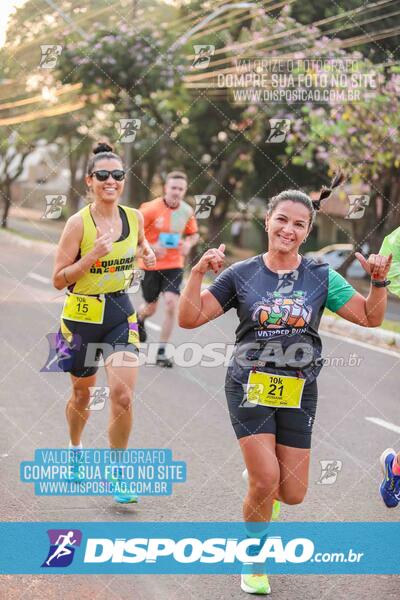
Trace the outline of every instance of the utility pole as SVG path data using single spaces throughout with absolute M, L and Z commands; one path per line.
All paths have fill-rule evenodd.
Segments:
M 132 167 L 133 159 L 133 152 L 132 143 L 130 142 L 124 144 L 124 162 L 126 173 L 125 185 L 123 194 L 124 202 L 129 205 L 135 204 L 134 199 L 134 187 Z M 134 103 L 129 93 L 128 92 L 126 102 L 127 118 L 133 118 Z M 137 15 L 138 0 L 132 0 L 132 7 L 130 17 L 134 23 Z

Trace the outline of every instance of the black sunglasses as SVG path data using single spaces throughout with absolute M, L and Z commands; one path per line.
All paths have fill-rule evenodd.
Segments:
M 121 181 L 124 180 L 125 176 L 125 171 L 120 169 L 116 169 L 111 171 L 109 170 L 102 169 L 100 170 L 94 171 L 89 175 L 91 176 L 95 175 L 96 179 L 103 182 L 107 180 L 111 174 L 113 179 L 117 181 Z

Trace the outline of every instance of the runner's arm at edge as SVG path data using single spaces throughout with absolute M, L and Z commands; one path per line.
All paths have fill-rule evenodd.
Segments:
M 387 291 L 386 287 L 376 287 L 371 284 L 369 294 L 366 298 L 357 292 L 352 298 L 337 311 L 338 315 L 351 322 L 366 327 L 378 327 L 383 322 L 387 304 Z M 371 255 L 367 260 L 359 253 L 354 254 L 365 270 L 371 277 L 372 280 L 382 281 L 386 279 L 392 260 L 392 254 L 387 258 L 380 255 Z
M 215 273 L 222 267 L 224 259 L 224 251 L 225 247 L 222 243 L 219 248 L 207 250 L 198 263 L 192 269 L 188 280 L 179 300 L 178 313 L 178 323 L 182 328 L 191 329 L 198 327 L 222 315 L 224 312 L 223 308 L 213 294 L 207 290 L 200 291 L 203 278 L 207 270 L 213 269 Z
M 66 280 L 64 274 L 64 269 L 67 269 L 68 282 L 75 283 L 80 276 L 93 264 L 93 258 L 89 259 L 87 255 L 81 259 L 75 263 L 79 250 L 81 241 L 83 236 L 83 222 L 80 214 L 74 214 L 67 220 L 57 247 L 53 271 L 52 280 L 53 286 L 60 291 L 69 285 Z M 79 272 L 75 279 L 72 277 Z M 74 263 L 76 267 L 71 267 Z

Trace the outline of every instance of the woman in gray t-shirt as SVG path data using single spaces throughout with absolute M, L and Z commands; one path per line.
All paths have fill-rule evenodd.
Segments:
M 244 501 L 243 512 L 245 521 L 267 523 L 279 500 L 289 504 L 301 503 L 307 491 L 312 427 L 314 422 L 317 400 L 316 378 L 323 364 L 318 326 L 325 306 L 349 321 L 367 327 L 379 326 L 383 320 L 387 302 L 386 278 L 392 258 L 371 254 L 367 261 L 360 253 L 355 254 L 371 278 L 371 287 L 366 299 L 326 264 L 319 264 L 300 255 L 298 250 L 309 234 L 322 199 L 330 195 L 331 189 L 324 188 L 318 201 L 314 202 L 304 193 L 294 190 L 282 192 L 269 202 L 265 223 L 268 239 L 268 252 L 237 263 L 222 272 L 208 289 L 201 291 L 202 278 L 208 270 L 219 271 L 224 263 L 224 245 L 206 252 L 192 270 L 179 304 L 179 325 L 185 328 L 195 328 L 216 318 L 231 308 L 235 308 L 239 318 L 234 352 L 227 373 L 225 388 L 231 420 L 240 444 L 248 472 L 248 491 Z M 242 589 L 251 593 L 269 593 L 268 576 L 242 575 Z M 336 178 L 331 187 L 341 182 Z

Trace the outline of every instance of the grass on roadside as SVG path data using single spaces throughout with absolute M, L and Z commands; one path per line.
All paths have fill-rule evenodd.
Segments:
M 30 241 L 43 241 L 38 238 L 34 236 L 29 235 L 18 230 L 13 228 L 7 227 L 8 228 L 3 228 L 2 231 L 8 232 L 17 235 L 22 238 L 26 239 Z
M 400 322 L 396 321 L 388 320 L 385 319 L 380 327 L 383 329 L 398 333 L 400 333 Z M 338 319 L 341 317 L 335 313 L 326 308 L 324 312 L 325 317 L 326 316 L 330 316 Z

